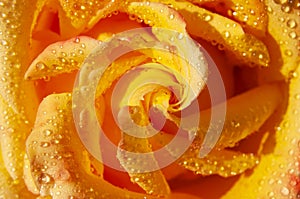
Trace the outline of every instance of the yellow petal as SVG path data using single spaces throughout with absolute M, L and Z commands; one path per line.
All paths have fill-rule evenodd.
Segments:
M 268 50 L 265 44 L 252 35 L 244 32 L 240 24 L 228 18 L 222 16 L 218 14 L 213 13 L 203 8 L 198 7 L 188 2 L 179 2 L 170 0 L 164 1 L 164 2 L 172 5 L 183 17 L 187 24 L 187 30 L 190 34 L 220 45 L 224 48 L 230 52 L 239 60 L 246 65 L 250 63 L 261 66 L 268 66 L 270 60 Z
M 216 150 L 212 151 L 209 155 L 203 158 L 198 158 L 196 153 L 191 153 L 185 154 L 179 159 L 179 164 L 188 169 L 196 173 L 204 176 L 209 175 L 217 174 L 224 177 L 234 176 L 245 172 L 245 170 L 250 169 L 257 165 L 259 162 L 258 158 L 251 154 L 247 154 L 228 150 L 222 149 L 224 150 Z
M 60 3 L 67 17 L 69 17 L 73 26 L 77 29 L 87 28 L 91 27 L 98 21 L 102 18 L 106 18 L 108 14 L 111 14 L 114 9 L 115 8 L 121 4 L 122 2 L 107 0 L 99 2 L 95 2 L 91 1 L 87 2 L 83 0 L 73 0 L 67 1 L 63 0 L 59 0 Z
M 35 196 L 27 190 L 24 183 L 18 180 L 13 180 L 10 175 L 7 171 L 5 166 L 4 165 L 3 159 L 1 153 L 0 154 L 0 198 L 4 198 L 3 199 L 7 198 L 11 199 L 26 198 L 31 199 L 29 198 L 33 198 L 37 197 Z
M 151 164 L 150 168 L 155 168 L 155 167 L 159 168 L 152 152 L 151 146 L 148 141 L 148 139 L 137 138 L 123 133 L 122 141 L 120 144 L 121 150 L 118 150 L 118 158 L 122 166 L 126 169 L 130 176 L 132 182 L 137 183 L 141 187 L 149 194 L 157 196 L 166 196 L 170 194 L 170 189 L 166 180 L 164 176 L 160 170 L 157 170 L 149 172 L 148 168 L 150 163 Z M 138 154 L 137 159 L 135 155 L 131 155 L 130 152 Z M 148 155 L 143 155 L 148 152 Z M 125 154 L 123 150 L 126 150 Z M 145 156 L 145 158 L 141 157 Z
M 263 2 L 259 0 L 246 1 L 242 0 L 188 0 L 191 2 L 204 7 L 215 10 L 224 16 L 227 16 L 237 21 L 242 25 L 246 32 L 250 33 L 260 38 L 262 38 L 266 33 L 268 21 L 267 10 Z
M 272 197 L 285 198 L 295 198 L 299 197 L 299 144 L 300 136 L 299 132 L 300 126 L 299 114 L 300 98 L 299 92 L 300 79 L 298 74 L 300 74 L 299 55 L 299 50 L 297 46 L 300 42 L 288 36 L 292 31 L 299 35 L 299 28 L 297 12 L 299 11 L 288 4 L 278 5 L 273 1 L 266 1 L 269 11 L 268 13 L 270 22 L 268 27 L 270 36 L 266 39 L 272 49 L 271 54 L 272 62 L 272 70 L 259 72 L 260 82 L 271 81 L 286 78 L 289 84 L 286 89 L 287 97 L 283 104 L 285 113 L 281 117 L 280 124 L 274 129 L 265 130 L 272 135 L 263 146 L 263 153 L 260 164 L 255 168 L 250 176 L 242 175 L 237 182 L 223 198 L 233 198 L 237 196 L 242 192 L 247 191 L 248 194 L 246 198 L 268 198 Z
M 268 14 L 269 18 L 268 29 L 268 35 L 264 40 L 268 46 L 271 58 L 270 65 L 273 67 L 265 70 L 259 71 L 259 78 L 260 82 L 267 82 L 292 78 L 297 75 L 296 71 L 300 62 L 299 55 L 300 42 L 299 44 L 300 29 L 299 14 L 297 9 L 293 9 L 293 5 L 285 4 L 282 5 L 274 3 L 277 1 L 267 0 L 266 4 L 268 7 Z M 297 1 L 291 1 L 296 4 Z
M 25 74 L 25 79 L 33 79 L 31 80 L 37 79 L 54 76 L 64 73 L 69 73 L 75 70 L 78 70 L 85 59 L 92 51 L 96 46 L 100 45 L 100 41 L 95 40 L 89 37 L 81 36 L 66 41 L 60 42 L 55 43 L 48 46 L 31 64 Z
M 233 147 L 241 140 L 253 133 L 259 130 L 259 129 L 264 123 L 274 112 L 280 103 L 282 94 L 279 85 L 275 84 L 266 84 L 229 99 L 226 103 L 226 117 L 221 130 L 219 124 L 218 125 L 219 119 L 216 124 L 211 121 L 212 111 L 216 111 L 216 113 L 222 113 L 224 106 L 223 104 L 217 105 L 211 109 L 205 110 L 200 112 L 200 121 L 197 135 L 195 139 L 195 145 L 192 146 L 193 150 L 199 150 L 200 145 L 203 150 L 204 156 L 208 152 L 207 149 L 211 149 L 214 147 L 220 148 Z M 181 119 L 183 129 L 191 129 L 192 122 L 196 115 L 191 115 Z M 174 116 L 171 117 L 174 119 L 175 123 L 180 124 L 180 121 Z M 220 118 L 218 114 L 214 117 Z M 221 134 L 217 134 L 218 131 Z
M 299 136 L 300 123 L 298 115 L 300 104 L 299 96 L 300 84 L 300 79 L 298 77 L 291 80 L 289 87 L 289 93 L 288 106 L 285 114 L 282 119 L 282 123 L 276 128 L 274 133 L 272 129 L 267 130 L 274 135 L 274 141 L 272 141 L 272 138 L 267 140 L 267 144 L 264 145 L 265 151 L 261 158 L 260 163 L 253 171 L 254 172 L 250 175 L 243 174 L 236 183 L 223 198 L 234 198 L 238 196 L 242 193 L 248 193 L 246 198 L 250 199 L 259 197 L 264 198 L 275 196 L 282 198 L 297 198 L 297 194 L 299 194 L 299 188 L 297 183 L 299 182 L 299 146 L 300 134 Z M 296 72 L 300 73 L 300 66 Z M 267 152 L 271 150 L 271 154 Z M 275 141 L 275 147 L 273 144 Z
M 0 55 L 1 59 L 0 64 L 0 75 L 1 79 L 0 86 L 0 104 L 1 120 L 0 124 L 1 128 L 1 145 L 5 164 L 9 172 L 13 179 L 22 178 L 23 166 L 24 145 L 26 136 L 28 135 L 36 113 L 37 103 L 38 101 L 34 89 L 33 82 L 28 82 L 24 81 L 23 77 L 30 60 L 30 49 L 29 45 L 31 25 L 33 19 L 33 15 L 35 7 L 35 1 L 30 2 L 2 1 L 0 5 L 0 11 L 2 14 L 0 20 L 0 32 L 4 34 L 0 34 Z M 6 154 L 9 152 L 14 152 L 11 157 Z

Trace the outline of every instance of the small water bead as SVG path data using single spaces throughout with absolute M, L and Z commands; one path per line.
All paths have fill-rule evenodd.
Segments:
M 137 18 L 137 16 L 132 14 L 130 14 L 129 17 L 130 20 L 135 21 Z
M 36 69 L 39 70 L 43 70 L 47 67 L 46 66 L 43 62 L 38 62 L 36 65 Z
M 79 43 L 80 42 L 80 38 L 78 37 L 76 37 L 74 41 L 75 43 Z
M 284 196 L 288 196 L 290 193 L 289 189 L 285 187 L 282 187 L 281 192 L 282 195 Z
M 286 4 L 287 5 L 282 5 L 281 10 L 286 13 L 290 13 L 292 9 L 291 8 L 290 6 Z
M 52 180 L 51 176 L 45 173 L 42 173 L 38 178 L 39 183 L 42 184 L 47 184 L 51 182 Z
M 2 39 L 1 41 L 1 45 L 6 46 L 8 45 L 8 42 L 6 40 Z
M 229 38 L 230 36 L 230 32 L 226 31 L 223 32 L 225 33 L 223 33 L 226 38 Z
M 294 54 L 293 53 L 292 51 L 287 49 L 287 50 L 284 51 L 285 55 L 290 57 Z
M 290 71 L 288 75 L 288 79 L 290 80 L 298 77 L 298 73 L 295 71 Z
M 48 136 L 52 135 L 53 131 L 48 129 L 45 129 L 43 132 L 44 135 L 47 136 Z
M 290 28 L 295 28 L 297 25 L 296 21 L 293 19 L 289 19 L 287 22 L 287 26 Z
M 297 36 L 296 32 L 293 31 L 288 34 L 290 38 L 295 39 L 297 38 Z
M 203 17 L 204 21 L 208 22 L 212 20 L 213 17 L 211 15 L 207 14 L 203 14 Z
M 176 17 L 172 14 L 170 14 L 169 17 L 170 20 L 172 20 Z
M 50 143 L 48 142 L 41 142 L 40 145 L 42 148 L 46 148 L 50 146 Z

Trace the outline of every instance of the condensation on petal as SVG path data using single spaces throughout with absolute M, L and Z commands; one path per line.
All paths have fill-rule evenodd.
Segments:
M 29 192 L 26 188 L 24 182 L 23 182 L 20 180 L 13 180 L 10 176 L 10 175 L 7 171 L 3 161 L 2 153 L 0 153 L 0 198 L 8 198 L 12 199 L 25 198 L 32 198 L 36 197 L 36 196 Z M 9 155 L 12 153 L 4 153 L 4 155 Z
M 243 63 L 250 66 L 254 64 L 261 66 L 268 66 L 270 60 L 268 50 L 265 44 L 252 35 L 245 33 L 242 28 L 240 24 L 230 19 L 214 13 L 199 7 L 188 2 L 184 2 L 166 1 L 172 5 L 184 18 L 187 24 L 187 31 L 192 35 L 202 38 L 215 44 L 223 45 L 226 50 L 230 52 L 239 60 Z
M 166 196 L 170 194 L 170 189 L 167 183 L 165 178 L 160 170 L 153 171 L 149 172 L 148 167 L 158 167 L 157 163 L 152 153 L 151 145 L 149 144 L 148 139 L 144 138 L 139 138 L 133 137 L 124 133 L 122 141 L 119 146 L 117 158 L 118 158 L 122 166 L 126 169 L 130 176 L 133 183 L 137 183 L 141 187 L 149 194 L 159 196 Z M 131 155 L 130 151 L 131 152 L 139 155 Z M 149 153 L 146 157 L 145 153 Z
M 126 13 L 133 15 L 135 15 L 141 19 L 147 24 L 154 27 L 159 27 L 174 30 L 181 33 L 187 32 L 185 30 L 186 24 L 184 23 L 184 19 L 174 10 L 169 8 L 168 6 L 161 3 L 147 2 L 133 2 L 131 3 L 130 3 L 122 9 L 124 9 Z
M 109 66 L 107 68 L 103 73 L 103 74 L 99 82 L 97 89 L 97 95 L 103 94 L 108 88 L 112 85 L 113 81 L 119 78 L 127 71 L 147 61 L 149 61 L 148 57 L 139 52 L 131 52 L 120 57 L 116 60 Z
M 107 0 L 99 2 L 79 0 L 73 0 L 69 1 L 63 0 L 59 0 L 60 3 L 67 17 L 69 17 L 73 26 L 78 29 L 91 27 L 98 21 L 102 18 L 104 18 L 115 10 L 122 2 L 111 0 Z
M 2 129 L 0 133 L 1 137 L 1 145 L 3 149 L 3 156 L 6 167 L 13 179 L 22 178 L 22 171 L 25 139 L 30 131 L 30 125 L 32 124 L 35 117 L 38 100 L 35 93 L 33 83 L 24 81 L 23 77 L 24 73 L 30 62 L 30 49 L 29 45 L 31 24 L 33 20 L 33 15 L 36 1 L 17 1 L 3 1 L 0 5 L 0 59 L 0 104 L 1 120 L 0 125 Z M 5 152 L 14 151 L 14 155 L 9 157 Z
M 114 186 L 103 180 L 102 176 L 103 164 L 93 164 L 92 158 L 85 149 L 77 134 L 72 116 L 72 99 L 71 94 L 64 93 L 62 94 L 55 94 L 47 96 L 41 103 L 38 112 L 38 116 L 32 132 L 29 136 L 26 143 L 27 147 L 27 153 L 31 168 L 33 180 L 39 189 L 41 196 L 50 196 L 53 198 L 63 198 L 71 196 L 81 198 L 85 197 L 104 198 L 116 198 L 120 199 L 125 197 L 132 198 L 144 198 L 146 195 L 130 192 Z M 97 170 L 98 174 L 91 169 L 91 163 L 93 168 Z
M 299 33 L 299 10 L 295 9 L 292 4 L 298 1 L 290 1 L 290 4 L 284 1 L 271 1 L 265 1 L 268 7 L 269 23 L 268 29 L 271 36 L 266 38 L 266 43 L 268 43 L 271 49 L 271 56 L 272 70 L 260 71 L 259 75 L 261 83 L 268 82 L 280 79 L 287 79 L 289 84 L 286 88 L 287 95 L 284 104 L 288 107 L 283 107 L 285 112 L 282 116 L 281 122 L 275 128 L 270 130 L 274 136 L 269 139 L 262 147 L 263 154 L 261 157 L 260 164 L 255 168 L 250 176 L 243 175 L 231 189 L 224 196 L 225 199 L 234 198 L 240 195 L 241 192 L 251 192 L 254 198 L 264 198 L 276 196 L 283 198 L 297 198 L 299 195 L 299 157 L 300 123 L 299 119 L 300 95 L 299 91 L 300 80 L 299 76 L 300 72 L 299 57 L 299 41 L 288 36 L 289 32 Z M 264 190 L 262 193 L 255 190 Z
M 33 80 L 37 79 L 41 79 L 47 77 L 55 76 L 64 73 L 69 73 L 75 70 L 78 70 L 85 59 L 92 51 L 93 49 L 101 44 L 101 42 L 91 38 L 84 36 L 80 36 L 69 40 L 55 43 L 50 45 L 40 54 L 38 56 L 31 64 L 27 70 L 24 78 Z
M 228 16 L 228 17 L 233 19 L 238 22 L 242 25 L 246 32 L 253 34 L 261 39 L 266 33 L 268 21 L 267 10 L 263 2 L 259 0 L 246 1 L 242 0 L 190 0 L 190 2 L 194 3 L 202 7 L 213 9 L 224 16 Z
M 264 41 L 268 46 L 270 54 L 271 60 L 270 64 L 272 68 L 265 70 L 259 71 L 258 76 L 261 83 L 274 81 L 283 79 L 288 80 L 295 77 L 300 75 L 295 72 L 300 62 L 300 41 L 299 43 L 300 34 L 299 9 L 294 9 L 293 6 L 287 3 L 282 5 L 280 4 L 276 4 L 277 1 L 269 0 L 266 1 L 268 12 L 269 21 L 268 26 L 268 34 Z M 293 2 L 298 2 L 296 1 L 290 1 Z
M 196 151 L 202 157 L 206 155 L 209 151 L 215 147 L 221 149 L 228 147 L 234 147 L 239 141 L 256 132 L 273 113 L 278 107 L 281 101 L 282 95 L 280 85 L 276 84 L 266 84 L 234 97 L 227 101 L 227 114 L 225 119 L 222 123 L 218 120 L 214 121 L 214 118 L 211 118 L 211 109 L 205 110 L 200 112 L 200 121 L 193 146 L 190 150 Z M 177 125 L 181 123 L 183 124 L 182 128 L 186 130 L 193 130 L 193 126 L 191 122 L 195 116 L 191 115 L 181 119 L 181 121 L 173 115 L 170 117 Z M 216 110 L 222 108 L 222 104 L 212 108 Z M 217 144 L 214 140 L 218 140 Z M 218 134 L 215 132 L 221 132 Z
M 205 79 L 207 75 L 207 64 L 204 56 L 200 50 L 200 46 L 194 43 L 189 37 L 186 31 L 186 24 L 183 18 L 173 9 L 161 3 L 147 2 L 140 3 L 134 2 L 124 8 L 125 12 L 129 14 L 135 15 L 144 21 L 148 25 L 152 26 L 152 32 L 161 43 L 166 43 L 166 48 L 171 54 L 160 51 L 154 50 L 151 51 L 153 57 L 156 61 L 164 64 L 177 70 L 186 82 L 184 83 L 181 81 L 182 84 L 186 84 L 187 89 L 185 89 L 184 94 L 186 101 L 181 104 L 181 108 L 185 108 L 199 93 L 205 85 Z M 149 51 L 144 51 L 145 53 L 149 55 Z
M 188 152 L 181 157 L 178 163 L 187 169 L 192 171 L 196 174 L 205 176 L 210 175 L 217 174 L 224 177 L 228 177 L 237 175 L 246 171 L 244 170 L 251 169 L 259 163 L 259 159 L 252 154 L 246 154 L 242 153 L 223 149 L 219 151 L 218 150 L 212 151 L 209 155 L 204 158 L 199 158 L 196 153 L 190 153 Z

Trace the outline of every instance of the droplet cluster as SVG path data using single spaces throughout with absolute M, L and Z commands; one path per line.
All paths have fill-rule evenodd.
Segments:
M 112 14 L 116 14 L 116 11 L 113 9 L 116 7 L 117 1 L 113 0 L 97 1 L 99 0 L 93 1 L 86 1 L 78 0 L 74 1 L 64 0 L 60 0 L 60 3 L 75 27 L 81 27 L 85 25 L 94 17 L 96 17 L 100 19 L 103 18 L 111 16 Z M 102 10 L 102 12 L 98 11 Z
M 50 77 L 53 76 L 64 73 L 69 73 L 80 68 L 81 65 L 85 59 L 94 48 L 102 42 L 86 37 L 76 37 L 62 43 L 61 42 L 55 43 L 47 47 L 33 62 L 27 71 L 25 77 L 28 79 L 38 79 L 42 78 L 45 80 L 49 80 Z

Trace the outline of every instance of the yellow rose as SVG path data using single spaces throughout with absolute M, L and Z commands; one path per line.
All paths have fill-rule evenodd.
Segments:
M 299 124 L 298 109 L 300 97 L 299 62 L 299 1 L 279 1 L 203 0 L 179 1 L 169 0 L 145 2 L 59 0 L 13 1 L 0 1 L 0 79 L 0 115 L 1 148 L 0 171 L 0 198 L 202 198 L 299 198 Z M 88 99 L 81 98 L 83 104 L 76 104 L 76 91 L 86 93 L 82 85 L 89 73 L 90 58 L 97 58 L 98 54 L 105 54 L 98 62 L 109 66 L 95 76 L 102 75 L 95 94 L 96 117 L 92 117 Z M 131 161 L 127 152 L 142 154 L 148 152 L 147 162 L 157 166 L 160 161 L 151 152 L 163 148 L 177 159 L 163 168 L 138 172 L 134 169 L 149 168 L 140 161 Z M 214 72 L 214 68 L 207 55 L 191 40 L 187 34 L 202 46 L 214 60 L 222 77 L 228 102 L 215 101 L 211 95 L 217 92 L 211 84 Z M 111 159 L 117 161 L 121 171 L 106 163 L 110 152 L 101 147 L 104 133 L 117 148 Z M 182 143 L 189 142 L 188 150 L 181 155 L 165 146 L 177 138 Z M 88 133 L 95 129 L 88 124 L 97 118 L 104 132 L 100 137 Z M 134 46 L 142 48 L 117 57 L 113 64 L 106 62 L 116 53 Z M 150 132 L 159 128 L 159 133 L 149 137 L 135 137 L 146 130 Z M 140 34 L 129 32 L 123 35 L 117 34 L 134 28 L 142 28 Z M 119 104 L 118 125 L 113 114 L 115 104 Z M 194 112 L 184 115 L 186 109 L 194 105 L 197 101 Z M 155 43 L 152 49 L 143 49 L 143 44 Z M 179 130 L 192 138 L 178 137 Z M 214 119 L 219 117 L 222 123 L 214 123 Z M 158 49 L 157 45 L 163 45 L 167 50 Z M 80 110 L 76 121 L 76 106 Z M 226 113 L 222 112 L 225 104 L 227 108 Z M 166 121 L 161 127 L 160 120 Z M 170 37 L 174 33 L 177 38 Z M 126 84 L 128 89 L 123 89 Z

